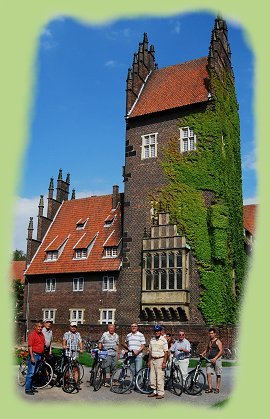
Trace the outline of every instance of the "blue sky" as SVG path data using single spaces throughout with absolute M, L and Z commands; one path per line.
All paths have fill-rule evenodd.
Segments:
M 63 168 L 63 175 L 71 173 L 71 189 L 75 188 L 77 197 L 111 193 L 113 184 L 117 184 L 123 192 L 122 169 L 124 162 L 125 120 L 125 93 L 127 70 L 131 66 L 134 54 L 138 49 L 138 43 L 142 41 L 144 31 L 148 34 L 149 44 L 154 44 L 156 61 L 160 68 L 197 58 L 207 55 L 215 16 L 211 14 L 179 14 L 164 18 L 151 17 L 110 22 L 99 26 L 86 25 L 69 17 L 61 16 L 48 23 L 41 33 L 37 48 L 36 62 L 34 63 L 35 77 L 32 110 L 29 120 L 29 131 L 28 146 L 25 152 L 23 169 L 18 197 L 14 243 L 13 247 L 25 250 L 27 229 L 29 217 L 33 215 L 35 227 L 39 194 L 47 195 L 50 177 L 54 177 L 56 183 L 59 168 Z M 256 147 L 254 137 L 253 95 L 254 57 L 245 39 L 245 30 L 235 21 L 227 21 L 241 122 L 241 142 L 244 203 L 257 202 L 255 165 Z

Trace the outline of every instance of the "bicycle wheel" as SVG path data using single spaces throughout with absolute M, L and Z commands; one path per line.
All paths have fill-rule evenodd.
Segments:
M 206 379 L 205 375 L 204 374 L 201 370 L 197 371 L 191 371 L 188 375 L 185 383 L 185 387 L 186 393 L 192 395 L 196 395 L 200 393 L 203 389 L 205 387 Z
M 172 385 L 172 389 L 175 394 L 179 396 L 182 394 L 183 390 L 183 377 L 180 368 L 173 366 L 172 369 L 171 375 Z
M 122 394 L 126 392 L 132 387 L 133 381 L 133 374 L 129 367 L 122 367 L 121 368 L 117 368 L 113 373 L 111 380 L 111 390 L 112 392 Z
M 19 367 L 17 375 L 17 379 L 18 383 L 20 386 L 24 386 L 26 381 L 27 369 L 27 362 L 23 360 L 19 366 Z
M 39 389 L 43 388 L 49 385 L 53 377 L 53 370 L 51 366 L 51 365 L 44 361 L 38 366 L 36 371 L 33 376 L 32 382 L 32 386 Z
M 82 381 L 83 376 L 84 378 L 84 368 L 82 364 L 78 363 L 79 373 L 79 380 L 80 384 Z
M 153 390 L 150 386 L 150 369 L 147 367 L 142 367 L 138 372 L 135 379 L 136 386 L 141 393 L 145 394 L 149 394 L 153 392 Z
M 94 391 L 98 391 L 101 387 L 103 383 L 105 380 L 105 375 L 104 370 L 101 365 L 98 365 L 95 371 L 93 379 L 93 385 Z
M 72 365 L 67 365 L 63 371 L 62 386 L 63 391 L 67 393 L 72 393 L 76 388 L 77 390 L 77 383 L 74 376 L 74 369 Z
M 230 349 L 228 348 L 224 348 L 223 353 L 223 355 L 222 356 L 227 359 L 231 359 L 232 357 L 232 353 Z

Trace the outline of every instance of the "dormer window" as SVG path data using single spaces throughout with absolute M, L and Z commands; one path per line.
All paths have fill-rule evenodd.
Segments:
M 76 249 L 75 252 L 75 258 L 78 259 L 85 259 L 87 256 L 87 249 L 85 248 L 81 249 Z
M 47 251 L 46 254 L 47 252 L 46 257 L 46 261 L 56 261 L 58 258 L 58 251 Z
M 108 217 L 105 221 L 104 227 L 109 227 L 113 224 L 114 220 L 114 217 Z
M 117 256 L 117 252 L 118 254 L 117 250 L 118 250 L 116 246 L 111 246 L 113 247 L 105 247 L 105 257 L 112 258 L 118 257 Z
M 77 222 L 76 226 L 76 230 L 80 230 L 84 229 L 88 220 L 88 218 L 85 220 L 81 219 Z
M 192 151 L 196 150 L 196 135 L 195 137 L 193 128 L 187 127 L 184 127 L 180 128 L 180 150 L 182 153 L 185 152 Z

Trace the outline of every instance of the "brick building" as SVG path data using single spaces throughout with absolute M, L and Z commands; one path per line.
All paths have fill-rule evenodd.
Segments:
M 188 116 L 205 115 L 210 109 L 215 109 L 216 92 L 214 88 L 213 77 L 217 77 L 222 85 L 225 72 L 230 76 L 230 88 L 234 89 L 234 81 L 226 22 L 217 17 L 213 28 L 208 56 L 187 62 L 160 69 L 156 66 L 154 45 L 149 45 L 146 32 L 129 70 L 126 83 L 126 128 L 125 165 L 123 169 L 124 193 L 119 195 L 118 187 L 114 186 L 112 195 L 76 199 L 73 190 L 72 199 L 68 200 L 70 177 L 63 181 L 61 169 L 58 176 L 56 199 L 53 198 L 53 178 L 49 187 L 47 216 L 43 215 L 44 203 L 41 195 L 38 217 L 37 238 L 33 240 L 33 220 L 30 219 L 28 231 L 27 262 L 29 266 L 26 272 L 27 284 L 25 298 L 25 312 L 28 325 L 36 318 L 52 318 L 59 337 L 70 320 L 78 320 L 85 332 L 90 329 L 100 334 L 99 326 L 113 321 L 125 331 L 131 321 L 138 321 L 149 333 L 152 323 L 162 322 L 172 331 L 180 325 L 189 329 L 190 336 L 205 335 L 207 321 L 198 305 L 203 288 L 201 284 L 196 256 L 181 220 L 175 218 L 170 206 L 158 201 L 161 192 L 169 182 L 164 171 L 164 157 L 171 140 L 175 141 L 179 157 L 204 153 L 200 133 L 194 131 L 193 126 L 182 125 L 181 120 Z M 204 178 L 197 188 L 206 213 L 210 213 L 216 204 L 226 206 L 228 215 L 221 214 L 220 219 L 236 219 L 237 229 L 243 237 L 240 142 L 240 138 L 236 136 L 233 156 L 227 156 L 229 171 L 234 177 L 230 178 L 219 169 L 208 176 L 218 178 L 223 190 L 221 199 L 213 188 L 205 186 Z M 218 149 L 213 147 L 213 160 L 219 154 L 225 154 L 227 136 L 213 131 L 206 141 L 220 144 Z M 223 229 L 222 224 L 205 227 L 208 235 L 205 239 L 212 243 Z M 233 212 L 228 192 L 237 179 L 238 184 L 237 199 Z M 236 262 L 227 236 L 224 240 L 226 251 L 232 253 L 230 269 L 233 273 Z M 220 257 L 210 256 L 211 262 L 215 258 L 221 267 L 227 254 Z M 228 344 L 232 336 L 232 331 L 226 328 L 226 337 Z

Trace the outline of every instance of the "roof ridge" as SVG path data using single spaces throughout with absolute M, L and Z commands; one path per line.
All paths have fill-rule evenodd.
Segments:
M 195 59 L 184 61 L 184 62 L 171 65 L 163 67 L 158 69 L 153 72 L 154 75 L 156 73 L 154 72 L 159 72 L 165 69 L 172 68 L 172 67 L 176 67 L 184 65 L 195 62 L 205 59 L 207 60 L 208 57 L 206 56 L 205 56 Z

